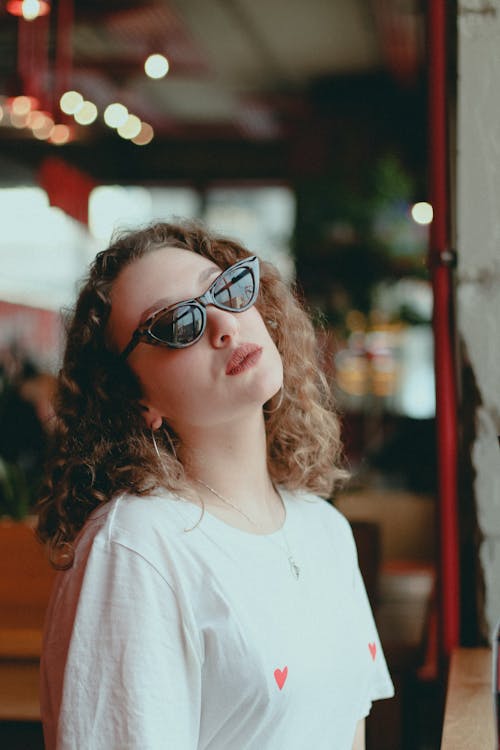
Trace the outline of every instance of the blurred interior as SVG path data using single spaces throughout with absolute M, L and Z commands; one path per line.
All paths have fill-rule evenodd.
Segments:
M 72 304 L 77 283 L 95 253 L 106 246 L 114 229 L 177 216 L 201 218 L 212 228 L 241 240 L 251 249 L 275 263 L 306 299 L 320 330 L 323 357 L 341 413 L 351 481 L 332 501 L 353 522 L 360 560 L 398 696 L 375 705 L 367 725 L 367 750 L 438 748 L 442 706 L 442 682 L 437 655 L 435 514 L 437 492 L 431 283 L 426 260 L 432 208 L 428 205 L 426 24 L 423 4 L 415 0 L 265 0 L 134 0 L 55 0 L 37 5 L 48 13 L 26 21 L 21 2 L 0 5 L 0 417 L 0 544 L 2 563 L 0 582 L 0 745 L 11 748 L 43 748 L 35 685 L 42 620 L 52 574 L 32 535 L 32 510 L 50 437 L 51 399 L 60 358 L 63 327 L 61 310 Z M 146 76 L 144 62 L 152 53 L 166 56 L 169 73 L 157 79 Z M 113 102 L 129 112 L 124 124 L 106 125 Z M 61 96 L 72 90 L 81 96 L 67 97 L 62 111 Z

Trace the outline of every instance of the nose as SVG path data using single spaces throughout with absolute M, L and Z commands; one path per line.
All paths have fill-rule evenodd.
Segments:
M 220 309 L 212 305 L 208 305 L 206 309 L 207 319 L 206 332 L 212 345 L 216 348 L 223 348 L 229 345 L 233 340 L 238 331 L 239 324 L 237 320 L 237 315 L 231 312 Z

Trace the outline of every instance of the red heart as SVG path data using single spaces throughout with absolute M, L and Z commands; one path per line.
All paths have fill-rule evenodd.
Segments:
M 274 672 L 274 676 L 278 686 L 280 690 L 281 690 L 286 680 L 288 672 L 288 668 L 286 665 L 283 670 L 277 669 Z
M 375 660 L 376 656 L 376 651 L 377 649 L 376 644 L 374 641 L 373 643 L 369 643 L 368 645 L 372 659 L 373 660 Z

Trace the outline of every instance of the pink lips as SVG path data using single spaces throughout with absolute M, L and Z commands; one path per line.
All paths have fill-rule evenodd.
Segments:
M 258 360 L 262 354 L 263 348 L 255 344 L 249 343 L 245 343 L 238 347 L 232 354 L 226 367 L 226 375 L 236 375 L 253 366 Z

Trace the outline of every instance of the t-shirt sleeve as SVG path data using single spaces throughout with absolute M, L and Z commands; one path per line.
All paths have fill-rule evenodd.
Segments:
M 57 732 L 57 750 L 157 750 L 163 748 L 195 749 L 198 745 L 201 698 L 201 662 L 195 636 L 186 625 L 174 590 L 153 565 L 136 552 L 116 542 L 106 543 L 96 540 L 90 553 L 75 609 L 74 621 L 66 659 Z
M 350 552 L 351 603 L 352 607 L 351 613 L 353 628 L 359 636 L 362 648 L 364 667 L 360 676 L 358 712 L 358 719 L 366 717 L 370 712 L 373 700 L 394 697 L 394 687 L 388 669 L 364 583 L 359 566 L 356 545 L 350 526 L 344 518 Z

